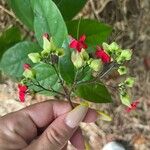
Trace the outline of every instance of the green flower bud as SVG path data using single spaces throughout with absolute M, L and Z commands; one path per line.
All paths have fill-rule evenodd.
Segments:
M 78 68 L 82 67 L 84 63 L 83 59 L 81 57 L 80 53 L 73 51 L 71 57 L 71 59 L 75 67 Z
M 81 56 L 84 61 L 88 61 L 89 59 L 89 54 L 84 50 L 86 49 L 82 49 L 80 53 Z
M 35 76 L 34 72 L 32 72 L 34 71 L 30 69 L 26 69 L 23 73 L 23 76 L 28 79 L 33 79 Z
M 123 75 L 127 73 L 127 68 L 124 66 L 120 66 L 118 69 L 119 74 L 122 75 Z
M 125 81 L 126 86 L 131 87 L 133 87 L 135 81 L 133 77 L 128 77 Z
M 124 61 L 129 60 L 130 60 L 132 55 L 132 51 L 130 50 L 123 50 L 120 55 L 120 57 L 119 55 L 117 59 L 116 59 L 118 64 L 122 64 Z
M 129 49 L 125 50 L 123 50 L 121 54 L 122 55 L 120 56 L 125 58 L 125 60 L 130 60 L 132 55 L 132 51 Z
M 40 62 L 41 58 L 40 54 L 38 53 L 32 53 L 28 54 L 29 59 L 30 58 L 33 63 L 37 63 Z
M 44 35 L 43 37 L 43 49 L 47 51 L 48 52 L 50 52 L 51 48 L 51 43 Z
M 112 42 L 109 46 L 109 50 L 113 52 L 118 50 L 119 49 L 120 49 L 119 45 L 115 42 Z
M 56 55 L 61 56 L 65 55 L 64 54 L 64 49 L 62 48 L 57 48 L 56 51 Z
M 43 57 L 47 57 L 49 55 L 50 51 L 48 50 L 43 50 L 41 53 L 42 58 Z
M 25 78 L 20 81 L 20 82 L 22 85 L 26 84 L 26 79 Z
M 123 104 L 129 107 L 131 103 L 130 100 L 130 96 L 126 93 L 122 93 L 121 92 L 120 97 L 122 104 Z
M 89 65 L 91 69 L 92 68 L 95 72 L 96 70 L 96 72 L 101 70 L 102 68 L 102 64 L 103 64 L 101 60 L 99 59 L 94 59 L 94 61 L 93 59 Z
M 57 48 L 52 38 L 51 39 L 50 43 L 51 41 L 51 51 L 52 53 L 56 53 L 56 50 Z
M 110 49 L 109 50 L 109 45 L 108 44 L 104 42 L 103 44 L 102 42 L 102 46 L 105 51 L 109 53 Z

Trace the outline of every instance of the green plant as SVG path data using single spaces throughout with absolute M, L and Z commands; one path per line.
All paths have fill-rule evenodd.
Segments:
M 48 95 L 60 95 L 67 99 L 73 108 L 72 98 L 77 96 L 84 100 L 97 103 L 107 103 L 112 101 L 108 88 L 115 88 L 115 90 L 119 92 L 122 103 L 132 110 L 136 107 L 137 103 L 131 103 L 131 99 L 128 93 L 128 87 L 133 87 L 133 78 L 129 78 L 114 87 L 110 85 L 106 85 L 101 80 L 113 70 L 118 70 L 118 73 L 123 76 L 127 73 L 127 68 L 123 64 L 131 59 L 132 51 L 128 49 L 122 49 L 117 43 L 113 42 L 107 45 L 106 41 L 112 30 L 109 26 L 101 23 L 95 20 L 83 19 L 70 21 L 73 17 L 82 7 L 86 1 L 63 1 L 61 2 L 49 0 L 45 1 L 41 0 L 21 0 L 9 0 L 8 2 L 18 17 L 32 30 L 34 30 L 37 42 L 31 42 L 23 41 L 6 50 L 2 57 L 0 65 L 2 70 L 4 73 L 20 82 L 18 86 L 19 90 L 19 96 L 21 101 L 25 101 L 25 95 L 27 92 L 32 93 L 38 93 Z M 66 3 L 77 7 L 74 10 L 68 7 L 65 9 Z M 60 14 L 59 8 L 61 10 Z

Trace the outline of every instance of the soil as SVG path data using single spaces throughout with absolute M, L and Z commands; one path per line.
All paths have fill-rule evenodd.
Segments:
M 111 122 L 105 122 L 100 119 L 95 122 L 97 123 L 87 124 L 82 123 L 81 126 L 86 142 L 88 143 L 92 150 L 97 150 L 102 149 L 103 145 L 109 142 L 109 141 L 116 140 L 120 142 L 125 145 L 127 150 L 150 150 L 150 82 L 150 0 L 114 0 L 116 1 L 108 0 L 89 0 L 86 5 L 83 9 L 75 18 L 81 18 L 79 17 L 87 18 L 96 19 L 102 22 L 109 24 L 113 27 L 114 31 L 109 41 L 116 41 L 125 48 L 132 48 L 134 53 L 132 61 L 128 65 L 130 71 L 130 75 L 136 77 L 136 82 L 134 87 L 132 90 L 133 99 L 137 99 L 141 102 L 138 106 L 137 110 L 130 113 L 125 113 L 124 106 L 120 105 L 119 99 L 115 91 L 110 90 L 113 94 L 114 103 L 110 104 L 92 104 L 92 107 L 97 109 L 102 110 L 110 114 L 113 119 Z M 22 108 L 34 103 L 48 99 L 46 97 L 37 95 L 34 97 L 28 96 L 28 100 L 24 104 L 18 103 L 16 83 L 15 83 L 6 77 L 4 75 L 1 80 L 0 89 L 0 115 L 2 116 L 10 112 L 15 111 Z M 11 25 L 18 25 L 24 34 L 24 37 L 32 36 L 32 33 L 25 27 L 22 24 L 15 16 L 7 6 L 4 0 L 0 0 L 0 32 L 6 28 Z M 115 85 L 119 79 L 117 75 L 114 73 L 107 77 L 105 81 L 109 84 Z M 68 150 L 74 149 L 69 143 Z

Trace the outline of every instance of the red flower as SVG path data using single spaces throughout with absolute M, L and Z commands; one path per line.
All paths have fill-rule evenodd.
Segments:
M 126 112 L 131 112 L 131 111 L 136 109 L 138 104 L 139 104 L 139 101 L 137 100 L 133 102 L 132 102 L 130 106 L 130 108 L 129 106 L 126 110 Z
M 28 89 L 26 85 L 18 84 L 19 96 L 20 101 L 23 102 L 25 101 L 25 96 L 27 89 Z
M 111 61 L 111 57 L 104 51 L 105 50 L 99 47 L 97 47 L 96 54 L 95 52 L 96 57 L 101 59 L 104 63 L 109 63 Z
M 76 49 L 78 52 L 82 52 L 81 51 L 82 48 L 86 49 L 87 47 L 87 45 L 85 43 L 86 36 L 84 35 L 83 35 L 78 39 L 80 40 L 73 39 L 70 44 L 69 47 L 72 48 Z
M 32 67 L 28 64 L 23 64 L 23 66 L 24 70 L 29 69 Z

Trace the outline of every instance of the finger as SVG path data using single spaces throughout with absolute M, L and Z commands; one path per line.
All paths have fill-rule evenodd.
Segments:
M 38 103 L 28 107 L 21 110 L 7 115 L 1 118 L 1 119 L 0 123 L 1 127 L 5 127 L 7 128 L 11 131 L 16 133 L 28 143 L 32 141 L 37 135 L 37 132 L 41 129 L 46 129 L 46 128 L 53 120 L 59 116 L 68 112 L 71 110 L 71 107 L 68 102 L 51 100 L 50 101 L 46 101 L 41 103 Z M 85 122 L 95 121 L 95 120 L 97 113 L 93 110 L 89 109 L 87 114 L 85 118 Z M 40 130 L 42 131 L 41 133 L 45 130 Z
M 1 118 L 0 123 L 0 127 L 4 127 L 6 128 L 13 133 L 17 134 L 22 138 L 28 143 L 34 139 L 37 135 L 37 130 L 41 129 L 39 128 L 44 128 L 48 126 L 52 121 L 60 115 L 65 113 L 71 110 L 71 106 L 66 102 L 63 102 L 51 100 L 52 101 L 48 101 L 36 104 L 33 105 L 16 112 L 12 113 L 9 114 Z
M 68 143 L 61 149 L 63 150 L 67 150 L 68 144 Z
M 88 112 L 85 117 L 83 121 L 84 122 L 88 123 L 95 122 L 96 121 L 98 117 L 98 113 L 93 109 L 90 109 L 89 107 Z
M 30 144 L 28 148 L 27 146 L 27 150 L 33 149 L 40 150 L 42 149 L 47 150 L 52 150 L 50 149 L 58 150 L 62 149 L 67 143 L 70 138 L 71 138 L 73 134 L 76 130 L 77 129 L 79 124 L 84 118 L 88 110 L 88 107 L 84 105 L 80 105 L 68 113 L 65 114 L 60 116 L 53 121 L 40 137 L 40 138 L 35 141 L 35 142 Z
M 85 146 L 84 142 L 84 138 L 82 134 L 82 132 L 80 128 L 78 128 L 73 135 L 70 140 L 71 144 L 78 149 L 83 150 Z

